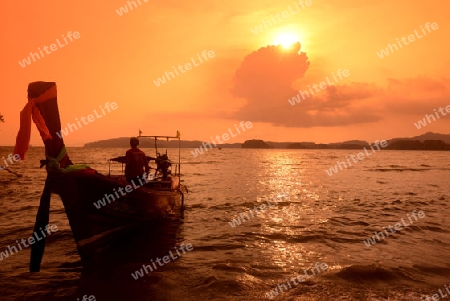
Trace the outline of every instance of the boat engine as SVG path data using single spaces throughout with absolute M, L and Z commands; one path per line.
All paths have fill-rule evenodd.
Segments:
M 157 170 L 156 168 L 155 177 L 158 172 L 159 172 L 162 174 L 162 178 L 163 180 L 167 180 L 168 179 L 168 175 L 172 172 L 168 169 L 171 167 L 171 163 L 169 159 L 167 154 L 160 155 L 160 153 L 157 153 L 157 157 L 155 161 L 157 165 Z

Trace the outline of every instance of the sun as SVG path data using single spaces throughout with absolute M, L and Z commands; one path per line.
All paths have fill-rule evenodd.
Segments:
M 277 36 L 274 41 L 275 45 L 281 45 L 283 48 L 288 49 L 295 43 L 299 42 L 298 36 L 296 34 L 290 33 L 284 33 Z

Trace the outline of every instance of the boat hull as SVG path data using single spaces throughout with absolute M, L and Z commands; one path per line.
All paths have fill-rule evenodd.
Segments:
M 52 193 L 59 195 L 63 203 L 82 261 L 86 264 L 96 260 L 109 250 L 119 248 L 123 243 L 123 238 L 142 231 L 148 234 L 152 232 L 164 233 L 166 237 L 175 237 L 182 222 L 183 214 L 183 193 L 178 189 L 157 189 L 154 181 L 141 186 L 136 184 L 126 190 L 128 183 L 116 178 L 109 177 L 99 174 L 87 174 L 75 172 L 52 177 Z

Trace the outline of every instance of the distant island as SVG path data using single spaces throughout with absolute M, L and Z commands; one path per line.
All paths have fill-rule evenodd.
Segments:
M 269 143 L 267 143 L 262 140 L 248 140 L 244 142 L 241 147 L 244 148 L 253 148 L 266 149 L 273 148 L 267 144 Z
M 243 143 L 223 144 L 217 145 L 218 147 L 225 148 L 267 149 L 360 149 L 369 147 L 369 142 L 358 140 L 353 140 L 335 143 L 322 144 L 322 143 L 317 144 L 314 142 L 273 142 L 254 139 L 247 140 Z M 383 149 L 392 150 L 450 150 L 450 134 L 441 134 L 429 132 L 422 135 L 409 138 L 396 138 L 387 140 L 388 146 Z M 83 147 L 90 148 L 125 148 L 129 147 L 129 137 L 116 138 L 87 143 Z M 180 148 L 197 148 L 209 142 L 195 140 L 193 141 L 180 140 Z M 158 140 L 158 147 L 169 148 L 178 147 L 179 142 L 175 140 L 168 141 L 162 140 Z M 145 148 L 154 147 L 154 139 L 141 139 L 140 146 Z

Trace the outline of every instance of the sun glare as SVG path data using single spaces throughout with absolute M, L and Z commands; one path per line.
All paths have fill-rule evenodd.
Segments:
M 274 42 L 276 46 L 277 45 L 281 45 L 283 48 L 287 49 L 291 47 L 294 43 L 299 42 L 298 36 L 294 34 L 290 33 L 285 33 L 276 37 Z

